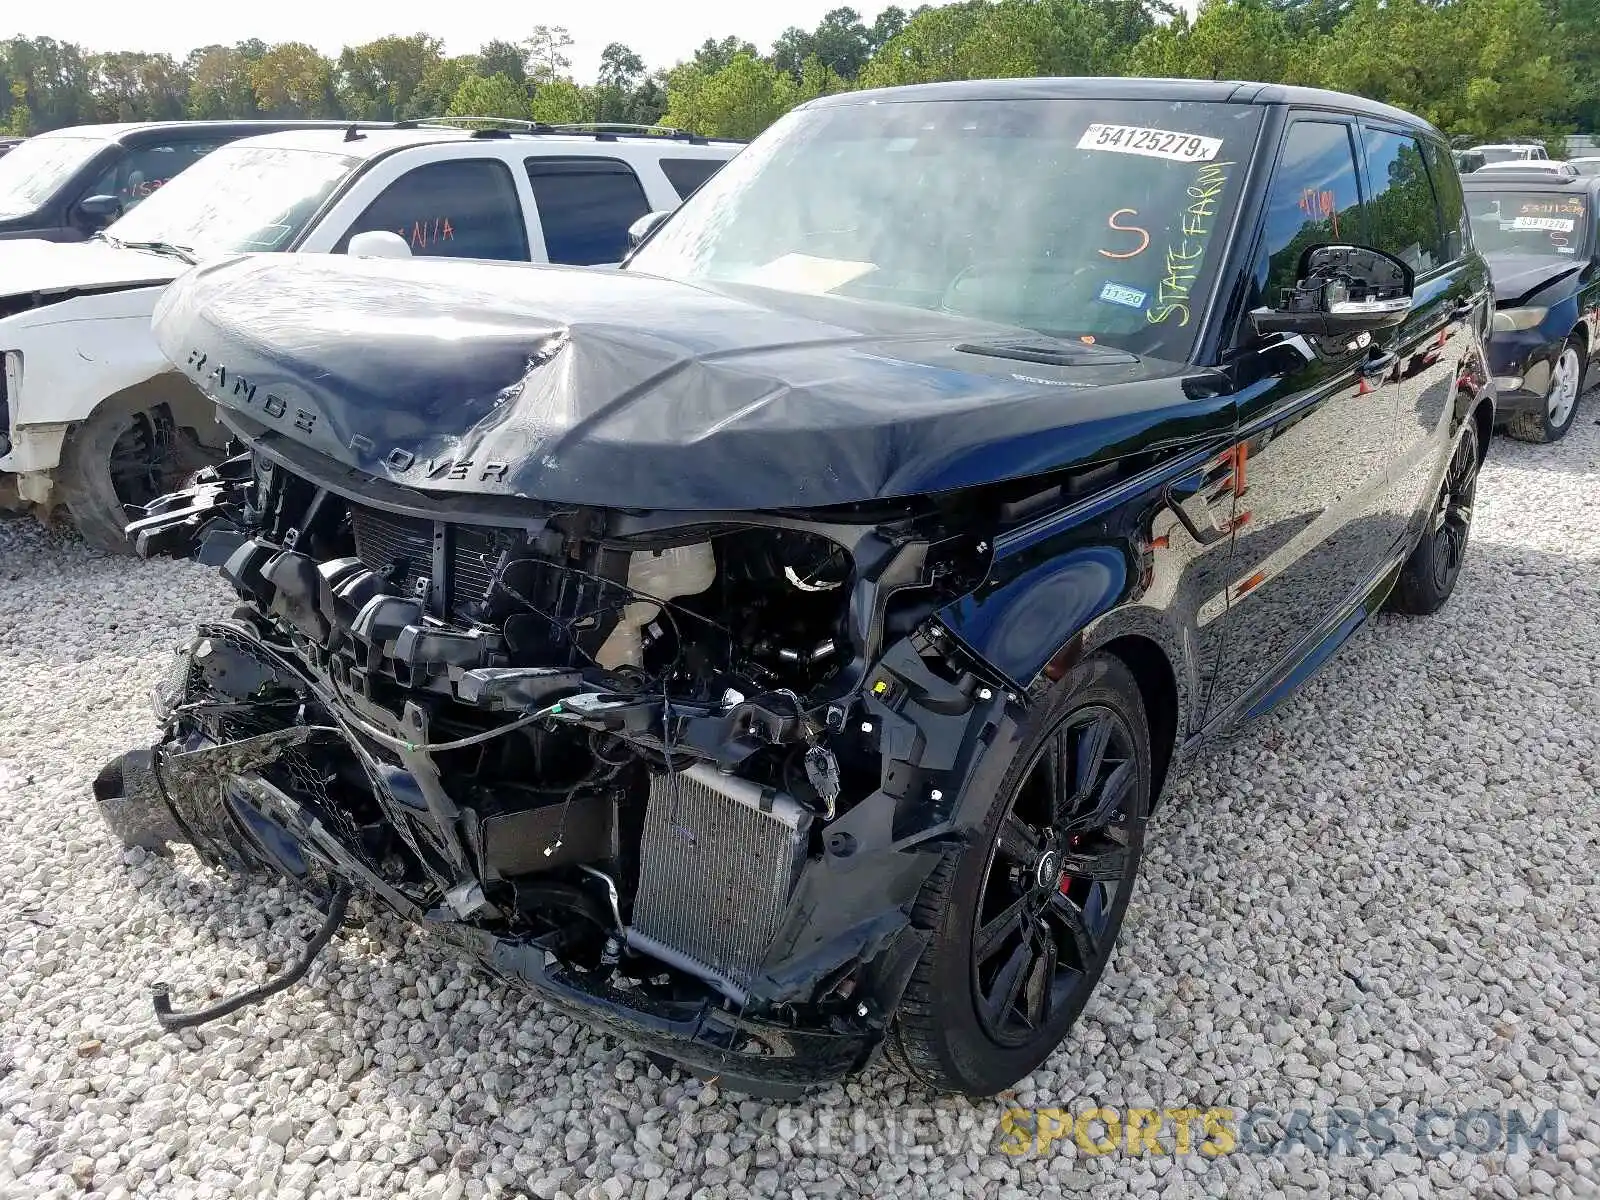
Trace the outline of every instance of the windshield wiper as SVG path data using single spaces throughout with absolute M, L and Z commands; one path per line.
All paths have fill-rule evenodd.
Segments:
M 196 265 L 198 260 L 190 248 L 163 241 L 123 241 L 107 238 L 119 247 L 140 250 L 145 250 L 171 257 L 177 258 L 189 265 Z

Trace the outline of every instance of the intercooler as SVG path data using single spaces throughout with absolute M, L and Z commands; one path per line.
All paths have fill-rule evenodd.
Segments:
M 435 523 L 352 505 L 351 520 L 358 558 L 371 570 L 388 573 L 396 590 L 414 596 L 433 576 Z M 463 605 L 483 599 L 502 552 L 516 544 L 516 534 L 506 529 L 451 524 L 440 527 L 445 539 L 449 613 L 458 616 Z
M 795 883 L 805 859 L 811 814 L 791 797 L 700 764 L 652 780 L 640 851 L 640 878 L 628 939 L 636 948 L 657 955 L 717 984 L 727 994 L 739 1002 L 782 924 Z

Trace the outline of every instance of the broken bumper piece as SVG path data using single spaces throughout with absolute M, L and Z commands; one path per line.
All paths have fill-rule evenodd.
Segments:
M 330 929 L 344 913 L 340 900 L 351 888 L 381 900 L 419 922 L 449 948 L 474 959 L 501 979 L 533 987 L 564 1011 L 598 1025 L 647 1052 L 677 1062 L 698 1075 L 753 1094 L 787 1096 L 845 1076 L 868 1061 L 883 1030 L 866 1020 L 809 1028 L 729 1012 L 709 998 L 677 1000 L 623 987 L 564 965 L 538 940 L 503 937 L 422 913 L 345 851 L 315 812 L 256 775 L 218 773 L 219 764 L 240 757 L 240 747 L 207 745 L 173 756 L 147 750 L 129 752 L 107 766 L 95 783 L 95 796 L 103 819 L 124 844 L 166 854 L 172 844 L 192 844 L 204 860 L 219 865 L 266 867 L 289 874 L 330 900 Z M 207 807 L 192 803 L 191 783 L 209 776 L 220 786 L 220 802 Z M 157 985 L 158 1008 L 166 994 L 166 985 Z M 244 757 L 258 758 L 260 746 L 246 749 Z M 172 1029 L 194 1022 L 162 1022 Z M 174 796 L 188 797 L 191 804 L 175 804 Z
M 608 961 L 641 945 L 671 960 L 674 952 L 645 932 L 649 905 L 634 905 L 634 928 L 619 927 L 615 894 L 592 910 L 611 927 L 600 961 L 575 962 L 562 956 L 572 948 L 559 931 L 504 933 L 464 919 L 496 915 L 479 887 L 418 889 L 385 870 L 372 843 L 348 818 L 334 811 L 326 776 L 330 760 L 368 761 L 382 781 L 383 803 L 426 812 L 426 784 L 374 754 L 374 746 L 334 724 L 299 724 L 249 733 L 269 720 L 273 690 L 295 680 L 310 686 L 292 660 L 261 643 L 246 625 L 228 622 L 200 627 L 153 698 L 171 733 L 157 746 L 125 753 L 104 767 L 94 784 L 95 801 L 108 827 L 127 846 L 166 855 L 174 845 L 190 845 L 210 867 L 237 872 L 271 872 L 300 884 L 332 911 L 322 939 L 331 936 L 351 892 L 379 901 L 499 977 L 537 989 L 547 1000 L 656 1056 L 748 1093 L 783 1098 L 846 1076 L 869 1062 L 884 1033 L 883 1013 L 862 999 L 828 1013 L 777 1004 L 758 1014 L 727 1002 L 728 974 L 721 987 L 684 988 L 684 977 L 651 981 L 623 975 Z M 921 948 L 920 935 L 898 928 L 902 938 L 886 937 L 876 966 L 904 980 Z M 719 804 L 715 774 L 690 769 L 685 803 Z M 173 1014 L 164 983 L 156 988 L 157 1013 L 165 1028 L 180 1028 L 210 1016 Z M 294 982 L 287 977 L 216 1007 L 222 1016 Z M 774 824 L 803 832 L 810 816 L 796 806 Z M 570 814 L 566 838 L 579 843 L 595 840 Z M 690 936 L 689 950 L 716 959 L 718 947 Z M 309 689 L 295 705 L 302 719 L 317 693 Z M 677 957 L 704 976 L 713 972 L 682 952 Z M 495 876 L 492 853 L 473 864 Z M 299 978 L 320 945 L 314 945 L 292 976 Z M 258 697 L 255 705 L 227 696 L 229 690 Z M 669 937 L 683 932 L 657 921 L 655 931 Z M 726 972 L 740 964 L 725 953 L 719 961 Z M 601 705 L 592 720 L 615 721 Z M 228 732 L 245 733 L 231 741 L 214 740 Z M 495 846 L 490 835 L 475 850 Z M 762 957 L 758 946 L 744 963 Z

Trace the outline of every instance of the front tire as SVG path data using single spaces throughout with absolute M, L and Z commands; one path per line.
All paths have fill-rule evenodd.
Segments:
M 892 1064 L 916 1080 L 939 1090 L 986 1096 L 1001 1092 L 1048 1059 L 1075 1022 L 1109 962 L 1139 866 L 1150 808 L 1152 771 L 1149 727 L 1136 681 L 1121 660 L 1103 655 L 1087 659 L 1055 684 L 1026 717 L 1023 735 L 973 842 L 936 868 L 914 907 L 913 920 L 932 934 L 895 1017 L 885 1049 Z
M 128 520 L 125 505 L 141 506 L 176 488 L 185 476 L 206 461 L 198 446 L 177 424 L 169 407 L 162 403 L 150 409 L 129 411 L 103 404 L 68 434 L 55 480 L 59 497 L 85 541 L 100 550 L 124 555 L 133 552 L 123 533 Z
M 1559 440 L 1567 434 L 1574 423 L 1580 398 L 1585 385 L 1587 360 L 1583 344 L 1577 337 L 1571 337 L 1565 342 L 1552 369 L 1550 384 L 1539 411 L 1514 413 L 1506 425 L 1508 434 L 1515 439 L 1535 443 L 1547 443 Z
M 1463 563 L 1469 539 L 1480 459 L 1476 422 L 1470 418 L 1465 421 L 1423 536 L 1407 560 L 1387 606 L 1395 611 L 1411 615 L 1430 615 L 1440 609 L 1453 593 Z

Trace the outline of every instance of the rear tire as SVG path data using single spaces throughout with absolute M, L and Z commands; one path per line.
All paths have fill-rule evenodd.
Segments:
M 1477 423 L 1470 418 L 1464 422 L 1425 531 L 1406 562 L 1387 605 L 1391 610 L 1410 615 L 1430 615 L 1440 609 L 1454 591 L 1468 546 L 1476 484 L 1480 463 Z
M 56 477 L 57 494 L 85 541 L 95 548 L 120 555 L 133 553 L 123 531 L 129 519 L 124 505 L 141 506 L 181 485 L 182 480 L 208 460 L 190 433 L 178 427 L 167 404 L 145 410 L 127 411 L 103 404 L 67 435 Z
M 932 935 L 898 1008 L 885 1047 L 890 1062 L 905 1074 L 933 1088 L 981 1097 L 997 1094 L 1037 1068 L 1054 1052 L 1080 1014 L 1109 961 L 1139 867 L 1151 799 L 1150 731 L 1135 679 L 1120 659 L 1096 655 L 1075 667 L 1036 703 L 974 840 L 936 867 L 913 908 L 913 921 Z
M 1547 443 L 1559 440 L 1567 434 L 1573 425 L 1586 381 L 1587 357 L 1582 339 L 1575 336 L 1566 341 L 1552 368 L 1550 385 L 1538 411 L 1513 413 L 1506 424 L 1507 433 L 1515 439 L 1535 443 Z

